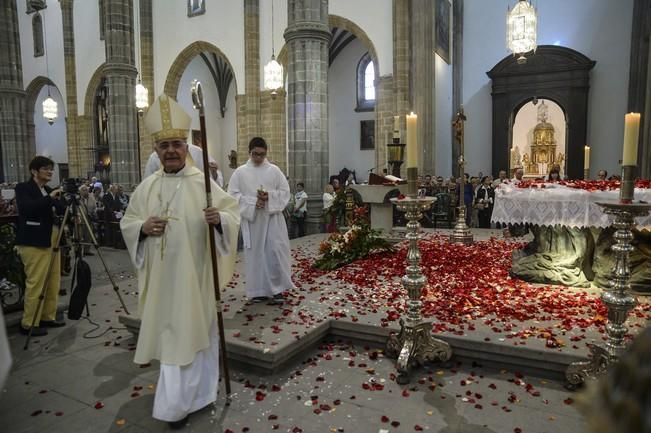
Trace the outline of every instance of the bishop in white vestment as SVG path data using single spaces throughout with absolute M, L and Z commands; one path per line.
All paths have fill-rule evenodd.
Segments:
M 249 144 L 250 159 L 246 163 L 235 170 L 229 182 L 228 191 L 238 201 L 240 210 L 242 235 L 245 255 L 246 291 L 247 297 L 252 298 L 279 296 L 286 290 L 294 288 L 291 278 L 290 253 L 290 246 L 287 228 L 283 212 L 290 199 L 291 193 L 285 176 L 279 168 L 266 159 L 267 144 L 261 137 L 254 137 Z
M 131 196 L 131 201 L 121 222 L 122 233 L 138 275 L 140 329 L 134 362 L 143 364 L 157 358 L 161 364 L 154 404 L 153 417 L 168 422 L 174 428 L 182 427 L 189 414 L 202 408 L 216 400 L 219 378 L 217 316 L 208 236 L 215 236 L 217 246 L 220 287 L 224 287 L 232 277 L 236 255 L 236 245 L 239 226 L 238 202 L 211 181 L 213 206 L 207 209 L 203 173 L 186 160 L 188 149 L 185 139 L 191 120 L 172 99 L 162 95 L 150 109 L 145 120 L 150 131 L 154 131 L 155 148 L 164 167 L 142 181 Z M 206 223 L 215 224 L 214 230 Z

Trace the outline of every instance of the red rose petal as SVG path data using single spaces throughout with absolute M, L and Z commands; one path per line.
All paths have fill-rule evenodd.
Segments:
M 383 415 L 381 417 L 381 421 L 382 423 L 386 423 L 390 421 L 390 420 L 387 416 Z
M 98 409 L 102 409 L 104 407 L 104 403 L 103 403 L 100 401 L 99 401 L 95 403 L 94 408 L 100 410 Z

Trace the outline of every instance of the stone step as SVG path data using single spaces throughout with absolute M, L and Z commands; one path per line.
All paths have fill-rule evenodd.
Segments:
M 238 368 L 248 369 L 264 374 L 271 374 L 281 371 L 291 365 L 299 357 L 327 338 L 332 337 L 373 345 L 385 345 L 390 334 L 398 329 L 342 320 L 329 319 L 309 328 L 306 333 L 298 338 L 290 339 L 273 346 L 262 346 L 253 342 L 243 341 L 230 335 L 230 330 L 226 330 L 226 344 L 229 362 L 237 363 Z M 548 351 L 522 346 L 514 346 L 508 343 L 490 342 L 474 339 L 471 334 L 466 336 L 447 335 L 435 336 L 451 345 L 454 360 L 472 361 L 502 369 L 511 369 L 563 382 L 566 368 L 573 362 L 583 360 L 581 356 L 566 353 L 559 351 Z M 134 316 L 120 315 L 118 320 L 136 336 L 140 326 L 140 319 Z

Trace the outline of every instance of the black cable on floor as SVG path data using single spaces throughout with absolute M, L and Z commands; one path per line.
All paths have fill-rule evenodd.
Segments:
M 98 335 L 90 336 L 90 334 L 96 331 L 101 328 L 101 325 L 95 322 L 87 316 L 80 318 L 86 320 L 91 324 L 95 327 L 95 328 L 88 331 L 82 335 L 83 338 L 88 339 L 92 339 L 99 338 L 105 335 L 109 332 L 113 330 L 127 330 L 126 326 L 118 328 L 110 326 L 104 331 Z

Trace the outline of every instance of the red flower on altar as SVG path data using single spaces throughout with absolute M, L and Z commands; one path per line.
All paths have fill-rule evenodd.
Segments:
M 356 220 L 362 218 L 367 218 L 368 214 L 368 210 L 366 206 L 361 206 L 354 209 L 353 212 L 354 217 Z
M 555 182 L 556 184 L 575 189 L 582 189 L 588 191 L 605 191 L 618 190 L 621 185 L 621 181 L 617 180 L 563 180 Z M 517 184 L 517 188 L 545 188 L 545 185 L 550 182 L 542 180 L 524 180 Z M 635 183 L 636 188 L 648 189 L 651 188 L 651 179 L 638 179 Z

